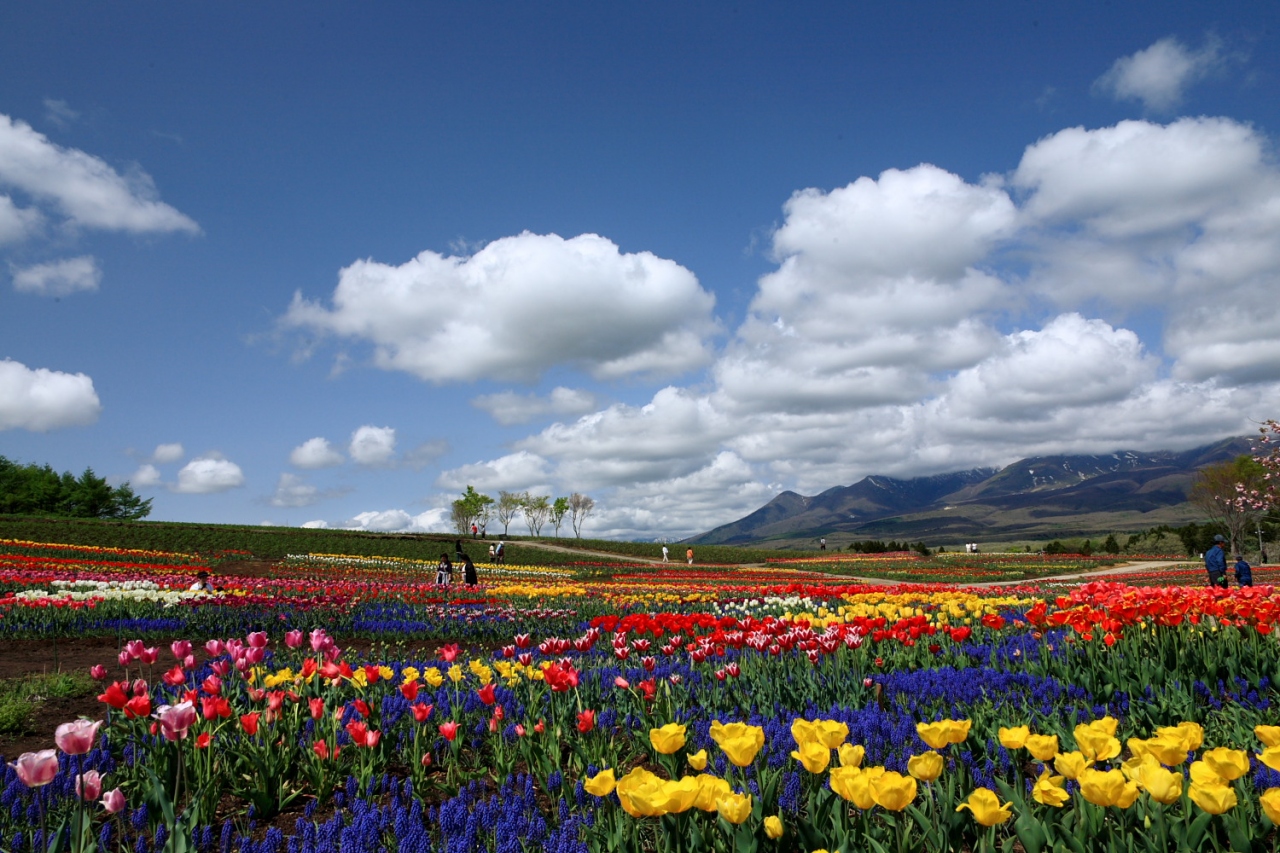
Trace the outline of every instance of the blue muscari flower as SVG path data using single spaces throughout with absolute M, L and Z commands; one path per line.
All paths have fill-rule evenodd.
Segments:
M 131 813 L 131 824 L 135 831 L 141 831 L 147 826 L 148 820 L 147 804 L 143 803 Z
M 559 770 L 555 770 L 550 773 L 546 781 L 546 787 L 548 791 L 557 791 L 560 787 L 563 781 L 563 777 Z
M 162 823 L 156 827 L 154 835 L 154 849 L 158 851 L 163 849 L 169 834 L 166 826 Z
M 147 853 L 148 848 L 145 834 L 139 834 L 136 838 L 134 848 L 134 853 Z
M 25 841 L 24 834 L 20 831 L 16 831 L 11 838 L 9 847 L 12 853 L 22 853 Z
M 231 853 L 233 840 L 234 828 L 230 819 L 226 819 L 221 828 L 219 846 L 220 853 Z

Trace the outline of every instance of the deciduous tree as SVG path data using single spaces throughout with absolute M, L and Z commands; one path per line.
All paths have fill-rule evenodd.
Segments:
M 592 514 L 595 506 L 594 498 L 575 492 L 568 497 L 569 511 L 572 525 L 576 538 L 581 538 L 581 528 L 586 519 Z

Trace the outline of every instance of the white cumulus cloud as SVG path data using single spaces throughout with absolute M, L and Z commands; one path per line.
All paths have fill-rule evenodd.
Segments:
M 185 453 L 182 443 L 165 443 L 157 445 L 151 457 L 153 462 L 161 464 L 166 464 L 176 462 L 182 459 Z
M 19 208 L 8 195 L 0 194 L 0 245 L 22 241 L 38 230 L 43 220 L 42 216 L 38 210 L 31 208 Z
M 340 489 L 323 490 L 297 475 L 285 472 L 281 474 L 275 491 L 268 502 L 275 507 L 301 507 L 310 506 L 343 493 Z
M 448 510 L 432 509 L 414 516 L 400 509 L 362 512 L 337 526 L 346 529 L 361 530 L 375 532 L 444 532 L 452 529 L 448 521 Z M 309 522 L 302 526 L 321 527 L 328 527 L 327 522 Z
M 290 463 L 296 467 L 306 469 L 318 469 L 332 467 L 340 465 L 346 460 L 343 454 L 335 448 L 322 436 L 309 439 L 293 449 L 290 454 Z
M 1181 103 L 1186 88 L 1209 74 L 1223 63 L 1222 46 L 1216 39 L 1210 39 L 1200 50 L 1191 50 L 1175 37 L 1166 37 L 1131 55 L 1118 59 L 1106 73 L 1094 83 L 1097 89 L 1120 100 L 1140 100 L 1149 111 L 1166 112 L 1175 108 Z
M 353 432 L 348 449 L 351 459 L 358 464 L 371 467 L 384 466 L 390 463 L 394 455 L 396 440 L 396 432 L 394 428 L 365 425 L 358 428 Z
M 506 426 L 528 422 L 547 415 L 580 415 L 592 411 L 596 406 L 596 397 L 585 390 L 572 389 L 561 386 L 553 389 L 547 396 L 523 395 L 510 391 L 476 397 L 470 402 L 475 406 L 489 413 L 497 423 Z
M 0 361 L 0 430 L 18 428 L 40 432 L 72 426 L 82 426 L 96 422 L 102 408 L 91 378 L 83 373 L 70 374 L 43 368 L 32 369 L 19 362 L 7 358 Z
M 147 463 L 140 466 L 130 478 L 131 485 L 135 487 L 155 487 L 161 485 L 162 480 L 160 471 L 152 464 Z
M 177 482 L 172 490 L 185 494 L 206 494 L 222 492 L 242 486 L 244 482 L 244 475 L 239 466 L 230 461 L 213 454 L 195 458 L 179 470 Z
M 102 274 L 93 256 L 79 256 L 12 270 L 14 287 L 17 291 L 41 296 L 60 297 L 79 292 L 92 292 L 98 289 Z
M 57 145 L 22 121 L 0 114 L 0 184 L 28 194 L 39 203 L 50 206 L 74 225 L 89 228 L 137 233 L 194 232 L 199 230 L 195 222 L 171 206 L 158 200 L 154 181 L 139 169 L 122 175 L 101 159 L 81 151 Z
M 536 455 L 523 450 L 490 461 L 460 466 L 442 473 L 436 481 L 437 486 L 445 489 L 462 491 L 470 484 L 483 493 L 500 490 L 515 491 L 528 489 L 533 490 L 545 490 L 548 479 L 547 462 Z
M 716 330 L 711 315 L 715 297 L 701 287 L 689 269 L 647 252 L 624 253 L 610 240 L 590 233 L 571 238 L 526 233 L 493 241 L 470 257 L 444 256 L 428 250 L 400 266 L 360 260 L 341 271 L 330 308 L 297 295 L 281 322 L 290 327 L 368 342 L 374 346 L 374 363 L 384 369 L 405 371 L 432 382 L 482 379 L 533 380 L 555 365 L 572 365 L 604 379 L 636 374 L 675 374 L 704 365 L 711 358 L 703 338 Z

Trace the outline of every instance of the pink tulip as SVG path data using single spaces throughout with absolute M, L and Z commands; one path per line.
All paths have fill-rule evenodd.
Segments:
M 328 645 L 323 652 L 324 658 L 328 661 L 335 662 L 341 658 L 342 651 L 337 645 Z
M 130 641 L 126 643 L 124 649 L 129 654 L 130 658 L 135 660 L 140 658 L 145 647 L 145 642 L 139 639 Z
M 139 678 L 134 681 L 132 687 L 134 695 L 139 697 L 147 695 L 149 689 L 146 680 Z
M 188 653 L 182 661 L 182 666 L 186 669 L 193 669 L 196 663 L 194 655 Z
M 148 647 L 143 649 L 139 657 L 143 664 L 153 665 L 158 661 L 159 651 L 157 647 Z
M 59 769 L 56 749 L 48 749 L 35 752 L 23 753 L 16 762 L 10 764 L 23 784 L 28 787 L 38 787 L 49 784 L 55 777 Z
M 237 639 L 229 639 L 224 645 L 224 651 L 233 658 L 237 658 L 242 656 L 245 649 L 245 645 Z
M 246 651 L 245 658 L 250 664 L 255 665 L 262 663 L 265 657 L 265 648 L 259 646 L 255 646 Z
M 205 643 L 204 647 L 208 655 L 215 657 L 221 655 L 224 649 L 222 641 L 215 639 L 211 639 Z
M 264 632 L 252 632 L 247 635 L 246 639 L 250 647 L 255 648 L 265 648 L 268 644 L 268 635 Z
M 101 794 L 102 780 L 98 771 L 92 770 L 77 776 L 75 787 L 77 795 L 87 801 L 97 800 Z
M 118 787 L 109 791 L 102 795 L 101 801 L 104 808 L 108 813 L 113 814 L 120 812 L 126 806 L 126 801 L 122 791 Z
M 82 755 L 88 753 L 93 747 L 93 743 L 102 721 L 91 721 L 83 719 L 59 725 L 55 732 L 55 740 L 59 748 L 68 755 Z
M 90 667 L 90 674 L 93 679 L 101 681 L 105 680 L 108 676 L 108 672 L 105 666 L 98 664 Z
M 154 715 L 158 719 L 163 736 L 168 740 L 175 741 L 186 738 L 189 729 L 196 720 L 197 712 L 192 702 L 182 702 L 175 706 L 164 705 L 159 708 Z
M 304 634 L 301 630 L 290 630 L 285 635 L 285 643 L 288 648 L 295 649 L 302 647 Z
M 128 650 L 122 650 L 118 655 L 118 663 L 123 667 L 127 668 L 134 658 L 131 655 Z
M 333 643 L 323 628 L 316 628 L 310 632 L 309 639 L 313 651 L 320 652 Z
M 178 640 L 171 643 L 170 649 L 175 658 L 180 660 L 191 654 L 193 650 L 193 646 L 191 642 L 187 640 Z
M 231 663 L 225 660 L 218 660 L 210 663 L 211 669 L 221 677 L 225 677 L 231 672 Z

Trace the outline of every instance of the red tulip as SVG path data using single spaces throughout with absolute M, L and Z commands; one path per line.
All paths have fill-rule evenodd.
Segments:
M 353 702 L 354 709 L 363 717 L 367 719 L 370 715 L 370 709 L 367 703 L 363 700 L 359 699 L 355 699 Z
M 587 733 L 594 729 L 596 713 L 594 710 L 584 710 L 577 715 L 577 728 L 580 733 Z
M 402 684 L 399 689 L 406 700 L 412 703 L 416 700 L 420 687 L 420 683 L 415 681 Z
M 325 740 L 320 740 L 315 742 L 312 748 L 313 752 L 321 759 L 324 760 L 329 758 L 329 749 Z
M 364 743 L 364 746 L 371 749 L 375 748 L 378 744 L 381 736 L 381 732 L 376 730 L 372 730 L 367 733 Z
M 197 749 L 203 749 L 208 748 L 212 740 L 212 735 L 208 732 L 203 732 L 195 739 L 195 745 Z
M 163 674 L 162 679 L 168 686 L 174 687 L 182 685 L 186 682 L 186 674 L 179 665 L 175 665 L 172 669 Z
M 368 724 L 362 721 L 353 721 L 347 724 L 346 729 L 350 737 L 353 744 L 357 746 L 365 746 L 369 733 Z
M 418 703 L 411 706 L 412 711 L 416 722 L 423 723 L 431 716 L 434 705 Z
M 477 690 L 477 694 L 484 705 L 492 705 L 496 701 L 495 696 L 495 685 L 490 683 Z
M 457 736 L 459 725 L 457 722 L 450 721 L 439 725 L 439 732 L 446 740 L 451 742 L 455 740 Z
M 129 699 L 123 707 L 126 718 L 143 718 L 149 716 L 151 712 L 151 705 L 150 698 L 145 694 L 141 696 L 135 696 Z
M 461 651 L 458 645 L 456 643 L 443 646 L 440 651 L 441 658 L 446 662 L 451 663 L 456 660 Z
M 98 696 L 98 700 L 106 704 L 113 709 L 120 710 L 124 709 L 130 697 L 124 690 L 128 683 L 122 682 L 114 682 L 106 688 L 104 693 Z
M 324 699 L 320 697 L 316 697 L 309 700 L 309 704 L 310 714 L 313 719 L 318 720 L 322 717 L 324 713 L 325 703 Z
M 251 737 L 256 735 L 258 731 L 261 712 L 254 712 L 252 713 L 244 714 L 240 716 L 240 723 L 245 733 Z

